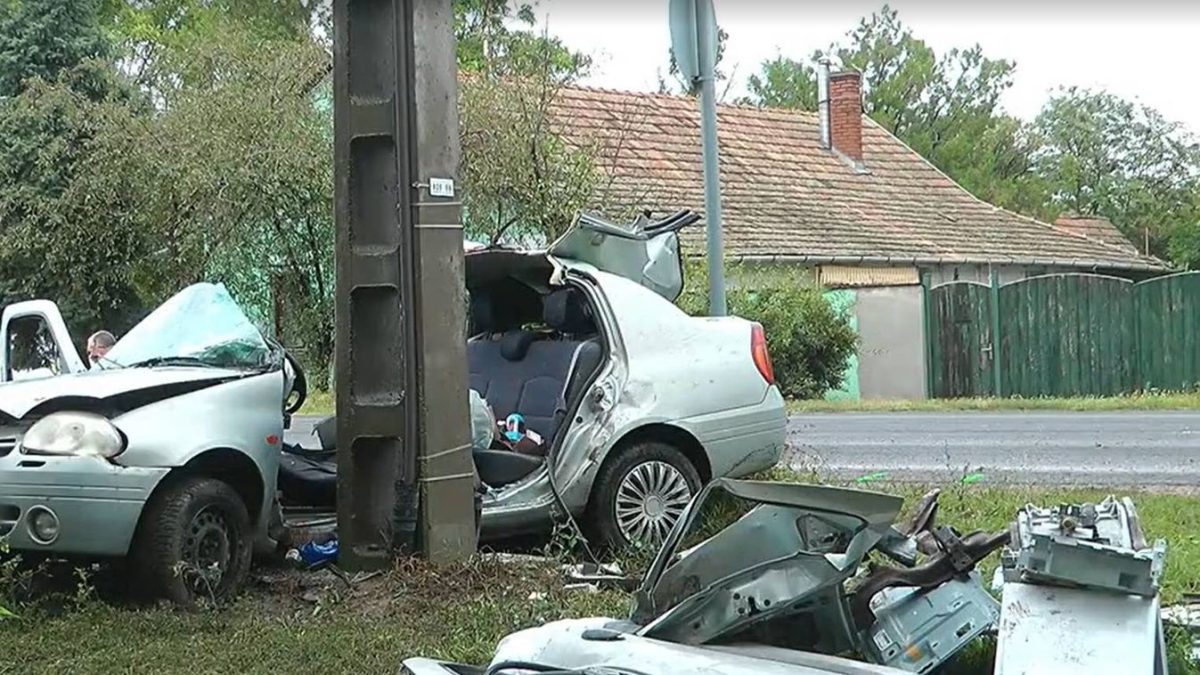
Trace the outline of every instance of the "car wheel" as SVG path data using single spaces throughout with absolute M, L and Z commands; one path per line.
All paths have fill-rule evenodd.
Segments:
M 651 441 L 635 443 L 620 451 L 603 465 L 597 477 L 590 506 L 589 520 L 595 529 L 600 545 L 607 550 L 618 550 L 631 545 L 656 547 L 661 544 L 688 504 L 701 488 L 701 479 L 697 470 L 683 453 L 671 445 Z
M 189 477 L 164 488 L 153 496 L 142 519 L 135 546 L 133 563 L 149 583 L 151 593 L 183 606 L 193 606 L 198 599 L 219 602 L 230 598 L 240 589 L 249 571 L 252 554 L 251 522 L 244 502 L 228 484 L 212 478 Z

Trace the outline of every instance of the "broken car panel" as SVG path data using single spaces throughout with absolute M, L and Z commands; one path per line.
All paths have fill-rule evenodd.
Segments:
M 1047 509 L 1030 506 L 1021 509 L 1008 532 L 960 534 L 936 522 L 938 491 L 925 495 L 906 524 L 893 525 L 901 500 L 887 495 L 832 487 L 717 480 L 695 498 L 657 554 L 644 579 L 629 620 L 598 618 L 557 621 L 506 636 L 485 669 L 415 658 L 405 661 L 402 672 L 420 675 L 541 671 L 662 675 L 693 672 L 810 674 L 932 673 L 955 657 L 965 646 L 994 627 L 1000 633 L 995 673 L 1008 675 L 1051 673 L 1163 675 L 1167 672 L 1156 592 L 1165 544 L 1146 545 L 1132 501 L 1109 498 L 1098 505 L 1068 505 Z M 999 602 L 983 588 L 975 564 L 1002 547 L 1003 600 Z M 863 564 L 871 550 L 901 565 Z
M 627 225 L 618 225 L 586 213 L 580 215 L 572 226 L 549 249 L 549 253 L 560 260 L 587 264 L 606 272 L 629 279 L 646 287 L 673 303 L 683 290 L 683 260 L 680 254 L 678 231 L 699 221 L 699 215 L 689 211 L 681 211 L 661 220 L 653 221 L 644 215 Z
M 995 671 L 999 675 L 1016 675 L 1033 672 L 1051 672 L 1066 675 L 1158 675 L 1167 673 L 1165 646 L 1158 592 L 1167 544 L 1162 539 L 1148 546 L 1134 504 L 1127 498 L 1119 501 L 1110 496 L 1099 504 L 1063 505 L 1045 509 L 1029 505 L 1020 510 L 1012 526 L 1012 540 L 1002 553 L 996 581 L 1003 592 Z
M 936 528 L 930 509 L 919 520 L 920 531 L 904 534 L 893 525 L 902 500 L 885 494 L 831 487 L 718 479 L 692 501 L 658 553 L 644 579 L 629 620 L 596 619 L 557 622 L 515 633 L 502 641 L 489 669 L 513 660 L 569 669 L 608 668 L 651 675 L 690 672 L 695 668 L 724 673 L 883 673 L 926 672 L 943 664 L 992 625 L 998 613 L 997 603 L 981 586 L 973 566 L 1007 541 L 1008 533 L 958 535 L 947 528 Z M 878 566 L 863 574 L 863 565 L 870 551 L 904 550 L 895 540 L 932 532 L 938 550 L 911 567 Z M 438 672 L 431 661 L 406 662 L 413 673 Z M 869 664 L 847 658 L 856 653 L 880 662 Z M 868 607 L 868 617 L 859 616 L 859 604 Z

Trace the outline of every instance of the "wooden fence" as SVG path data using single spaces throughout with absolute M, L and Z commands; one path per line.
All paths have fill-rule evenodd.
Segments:
M 1106 396 L 1152 390 L 1186 391 L 1200 387 L 1200 271 L 1170 275 L 1137 283 L 1114 277 L 1083 274 L 1060 274 L 1035 277 L 1001 285 L 958 281 L 926 289 L 926 304 L 929 392 L 939 398 L 989 396 Z

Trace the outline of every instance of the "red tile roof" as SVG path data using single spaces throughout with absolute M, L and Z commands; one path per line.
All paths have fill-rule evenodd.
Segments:
M 1074 214 L 1064 214 L 1054 221 L 1054 225 L 1058 228 L 1121 248 L 1134 253 L 1138 251 L 1137 247 L 1108 219 L 1098 216 L 1082 216 Z
M 1131 250 L 1007 211 L 977 199 L 880 126 L 864 116 L 863 143 L 865 172 L 858 172 L 843 159 L 820 147 L 816 113 L 722 105 L 718 113 L 725 252 L 730 258 L 854 262 L 937 263 L 1002 263 L 1056 265 L 1106 269 L 1164 269 L 1165 264 Z M 565 87 L 552 104 L 557 127 L 571 143 L 599 148 L 610 182 L 596 197 L 598 203 L 660 212 L 688 208 L 704 213 L 698 104 L 688 97 Z M 691 251 L 703 250 L 703 227 L 695 227 L 686 242 Z

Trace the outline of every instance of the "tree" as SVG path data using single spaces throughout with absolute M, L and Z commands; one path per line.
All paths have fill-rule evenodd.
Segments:
M 816 70 L 808 64 L 781 56 L 775 58 L 762 63 L 758 74 L 753 74 L 748 78 L 747 87 L 749 94 L 742 102 L 764 107 L 797 109 L 815 112 L 818 103 L 817 99 Z M 820 56 L 814 56 L 815 61 Z
M 179 74 L 166 69 L 167 60 L 160 58 L 165 52 L 185 50 L 196 44 L 211 43 L 230 24 L 240 25 L 248 33 L 269 40 L 311 40 L 314 26 L 321 25 L 330 34 L 328 3 L 322 0 L 101 0 L 100 20 L 115 42 L 122 70 L 131 75 L 140 88 L 157 97 L 159 89 L 172 87 Z
M 554 106 L 560 90 L 587 72 L 591 58 L 571 51 L 550 35 L 533 33 L 534 17 L 530 5 L 515 5 L 504 0 L 455 0 L 454 4 L 460 73 L 459 111 L 462 152 L 461 180 L 464 186 L 464 226 L 467 237 L 495 242 L 543 243 L 564 231 L 580 208 L 586 207 L 600 178 L 594 151 L 569 144 L 555 131 Z
M 508 0 L 453 0 L 455 34 L 457 41 L 457 59 L 460 70 L 469 73 L 483 73 L 495 76 L 527 75 L 547 71 L 550 77 L 557 80 L 572 79 L 586 74 L 591 65 L 591 58 L 584 54 L 570 50 L 557 39 L 545 34 L 534 33 L 532 29 L 536 22 L 531 4 L 515 4 Z
M 463 153 L 461 175 L 464 186 L 464 225 L 467 236 L 497 242 L 544 243 L 564 231 L 579 210 L 589 205 L 594 189 L 601 179 L 594 150 L 569 144 L 554 129 L 554 104 L 564 80 L 554 76 L 555 68 L 548 55 L 541 72 L 518 77 L 499 78 L 485 75 L 464 78 L 459 92 L 460 135 Z
M 0 86 L 5 97 L 0 102 L 0 304 L 37 296 L 57 299 L 73 329 L 93 330 L 102 327 L 120 330 L 138 306 L 137 297 L 125 271 L 142 251 L 143 237 L 106 221 L 106 214 L 72 208 L 66 197 L 81 174 L 80 169 L 107 109 L 137 110 L 139 101 L 105 61 L 93 57 L 108 54 L 94 1 L 28 0 L 18 3 L 0 2 Z
M 87 194 L 78 192 L 75 182 L 85 175 L 84 165 L 92 142 L 111 110 L 131 111 L 130 101 L 115 94 L 97 101 L 89 90 L 102 89 L 119 90 L 118 86 L 79 85 L 74 76 L 104 74 L 101 64 L 82 64 L 50 84 L 34 77 L 21 94 L 0 105 L 0 271 L 0 304 L 32 298 L 56 299 L 76 334 L 101 328 L 124 330 L 141 305 L 126 270 L 145 254 L 147 242 L 140 232 L 122 226 L 110 213 L 95 210 Z
M 0 0 L 0 98 L 18 95 L 23 88 L 23 83 L 32 78 L 55 80 L 60 72 L 74 67 L 86 60 L 106 56 L 109 47 L 99 26 L 97 0 Z
M 998 112 L 999 97 L 1011 86 L 1014 63 L 986 58 L 978 46 L 965 50 L 953 49 L 940 57 L 900 21 L 898 13 L 887 6 L 861 21 L 843 43 L 812 54 L 812 63 L 828 57 L 839 68 L 859 70 L 862 74 L 866 113 L 980 198 L 1020 210 L 1036 209 L 1043 200 L 1030 157 L 1032 146 L 1020 122 Z M 756 105 L 816 110 L 816 69 L 809 64 L 780 56 L 763 63 L 759 73 L 749 78 L 747 102 Z
M 213 26 L 210 40 L 159 50 L 152 67 L 186 75 L 173 87 L 160 90 L 160 106 L 149 116 L 113 109 L 103 118 L 80 174 L 68 195 L 73 203 L 88 203 L 120 228 L 144 233 L 156 245 L 129 271 L 141 296 L 156 303 L 185 285 L 203 280 L 224 281 L 243 307 L 264 323 L 271 317 L 277 298 L 285 303 L 289 346 L 306 348 L 309 364 L 324 368 L 332 352 L 333 290 L 333 208 L 332 137 L 327 115 L 320 109 L 312 86 L 329 69 L 329 55 L 311 39 L 262 38 L 237 21 Z
M 659 93 L 684 93 L 694 96 L 699 94 L 699 89 L 697 83 L 685 79 L 680 72 L 678 63 L 673 50 L 668 51 L 668 75 L 673 83 L 659 75 Z M 728 32 L 718 26 L 717 39 L 717 49 L 714 64 L 714 80 L 717 85 L 731 82 L 730 76 L 721 66 L 725 55 L 728 38 Z M 725 87 L 726 93 L 729 87 Z M 720 98 L 724 99 L 724 93 Z
M 1122 99 L 1107 92 L 1071 88 L 1060 90 L 1048 101 L 1034 123 L 1040 145 L 1035 166 L 1048 185 L 1051 203 L 1055 209 L 1102 216 L 1110 220 L 1135 242 L 1150 238 L 1150 253 L 1171 256 L 1183 264 L 1193 264 L 1198 258 L 1184 252 L 1187 233 L 1200 216 L 1196 197 L 1200 184 L 1200 148 L 1191 134 L 1150 107 Z M 1167 244 L 1173 232 L 1181 227 L 1173 252 Z

